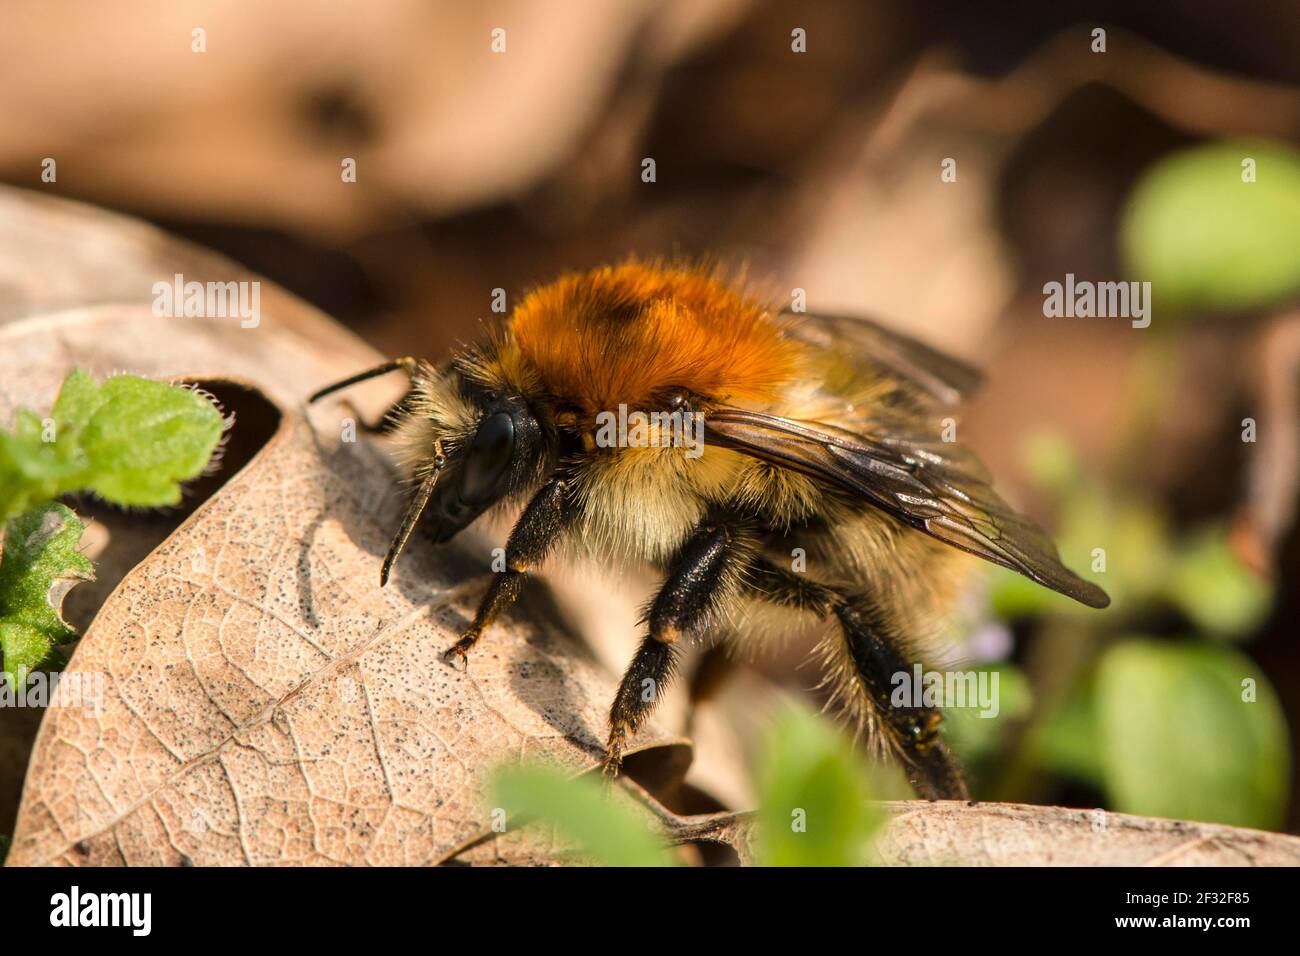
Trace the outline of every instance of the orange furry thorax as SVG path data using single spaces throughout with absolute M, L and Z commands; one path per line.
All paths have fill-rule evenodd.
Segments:
M 648 408 L 669 389 L 681 388 L 706 399 L 747 405 L 768 403 L 794 375 L 797 354 L 767 307 L 702 271 L 659 267 L 635 262 L 567 275 L 528 294 L 513 311 L 501 358 L 508 366 L 516 358 L 534 372 L 556 398 L 592 414 L 625 404 L 630 408 Z

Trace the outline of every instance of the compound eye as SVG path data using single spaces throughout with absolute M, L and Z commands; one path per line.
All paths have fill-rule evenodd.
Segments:
M 467 451 L 461 486 L 461 496 L 465 503 L 472 505 L 482 504 L 492 499 L 511 462 L 515 446 L 515 426 L 512 418 L 508 413 L 498 412 L 485 419 L 480 425 Z

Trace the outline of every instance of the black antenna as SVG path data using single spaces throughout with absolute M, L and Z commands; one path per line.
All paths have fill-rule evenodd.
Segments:
M 417 364 L 416 359 L 408 356 L 396 359 L 365 371 L 328 386 L 314 393 L 308 400 L 309 405 L 330 394 L 367 380 L 376 377 L 401 369 L 413 377 Z

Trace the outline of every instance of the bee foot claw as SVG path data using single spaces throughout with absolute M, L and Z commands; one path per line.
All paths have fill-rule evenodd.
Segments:
M 620 775 L 623 759 L 623 748 L 625 740 L 625 733 L 616 730 L 611 734 L 611 738 L 607 746 L 606 755 L 601 768 L 603 778 L 607 783 L 611 783 Z
M 445 662 L 454 668 L 463 671 L 468 671 L 468 651 L 473 646 L 474 640 L 461 639 L 457 644 L 445 651 L 442 656 Z

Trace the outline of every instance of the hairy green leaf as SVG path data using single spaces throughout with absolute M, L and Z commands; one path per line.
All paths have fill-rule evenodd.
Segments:
M 83 526 L 69 509 L 51 500 L 59 495 L 87 490 L 119 505 L 160 506 L 180 501 L 180 482 L 198 475 L 211 459 L 226 424 L 215 404 L 196 390 L 126 375 L 109 378 L 101 385 L 83 371 L 72 371 L 65 380 L 49 416 L 42 418 L 28 409 L 18 409 L 11 431 L 0 431 L 0 520 L 6 523 L 3 558 L 0 562 L 0 650 L 5 674 L 17 685 L 73 632 L 61 619 L 57 600 L 50 600 L 55 582 L 93 578 L 92 565 L 77 549 Z
M 84 526 L 70 509 L 58 502 L 48 502 L 9 521 L 6 526 L 0 570 L 0 648 L 5 676 L 15 688 L 24 684 L 30 671 L 44 661 L 54 646 L 74 636 L 74 632 L 62 619 L 59 606 L 61 595 L 52 594 L 58 581 L 93 580 L 93 564 L 77 549 Z
M 110 377 L 101 386 L 84 372 L 74 371 L 66 378 L 50 415 L 43 419 L 30 410 L 19 409 L 11 432 L 0 431 L 0 520 L 6 520 L 58 495 L 88 490 L 115 504 L 142 506 L 175 505 L 181 498 L 180 483 L 198 475 L 210 460 L 225 426 L 220 412 L 206 396 L 196 390 L 128 375 Z

